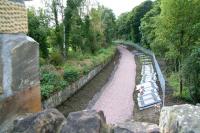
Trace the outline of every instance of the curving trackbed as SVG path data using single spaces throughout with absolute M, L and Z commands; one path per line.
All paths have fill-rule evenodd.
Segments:
M 132 118 L 132 114 L 134 105 L 133 98 L 133 93 L 135 86 L 136 66 L 133 54 L 125 48 L 123 46 L 119 46 L 118 48 L 120 52 L 121 56 L 120 60 L 119 61 L 118 67 L 115 72 L 113 76 L 108 83 L 104 86 L 103 90 L 104 90 L 99 98 L 92 108 L 93 109 L 99 111 L 103 111 L 106 117 L 107 122 L 111 124 L 115 124 L 117 123 L 126 121 L 128 119 Z

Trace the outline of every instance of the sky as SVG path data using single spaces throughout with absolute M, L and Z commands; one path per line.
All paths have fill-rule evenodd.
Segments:
M 101 5 L 105 5 L 104 6 L 112 9 L 116 16 L 118 16 L 122 13 L 130 11 L 136 6 L 143 2 L 144 1 L 146 0 L 95 0 L 98 1 Z M 25 2 L 25 3 L 27 7 L 32 6 L 38 8 L 38 7 L 42 7 L 42 1 L 40 0 L 33 0 L 30 2 Z

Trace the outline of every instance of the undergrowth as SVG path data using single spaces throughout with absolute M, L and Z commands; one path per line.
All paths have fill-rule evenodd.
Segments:
M 59 91 L 64 89 L 71 84 L 76 81 L 82 76 L 86 75 L 87 74 L 95 67 L 103 63 L 107 62 L 110 58 L 114 56 L 116 50 L 116 46 L 109 46 L 111 47 L 101 49 L 93 55 L 88 53 L 86 54 L 79 52 L 70 51 L 69 54 L 67 61 L 63 63 L 59 64 L 61 62 L 59 61 L 53 61 L 51 60 L 50 64 L 42 65 L 40 69 L 41 85 L 41 91 L 42 99 L 44 100 L 48 98 L 52 95 Z

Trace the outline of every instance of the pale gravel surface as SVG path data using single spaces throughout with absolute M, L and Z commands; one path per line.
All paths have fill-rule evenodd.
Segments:
M 107 122 L 110 124 L 115 124 L 126 121 L 127 120 L 132 118 L 133 112 L 134 103 L 133 100 L 133 93 L 135 86 L 136 66 L 133 54 L 125 48 L 123 46 L 119 46 L 118 48 L 120 52 L 121 56 L 118 66 L 113 76 L 109 81 L 104 87 L 103 90 L 104 90 L 99 98 L 92 108 L 93 109 L 98 111 L 102 110 L 104 113 L 106 117 Z

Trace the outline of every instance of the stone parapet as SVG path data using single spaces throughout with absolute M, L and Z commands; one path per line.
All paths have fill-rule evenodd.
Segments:
M 159 125 L 161 133 L 200 133 L 200 107 L 198 106 L 191 105 L 187 104 L 183 105 L 177 105 L 166 107 L 163 108 L 160 115 L 160 121 Z
M 0 34 L 0 86 L 1 90 L 0 99 L 0 126 L 6 121 L 18 114 L 24 113 L 37 112 L 41 110 L 41 99 L 40 92 L 39 69 L 39 47 L 38 43 L 31 38 L 23 34 Z
M 26 9 L 24 4 L 23 0 L 0 0 L 0 33 L 27 33 L 28 31 L 28 22 Z

